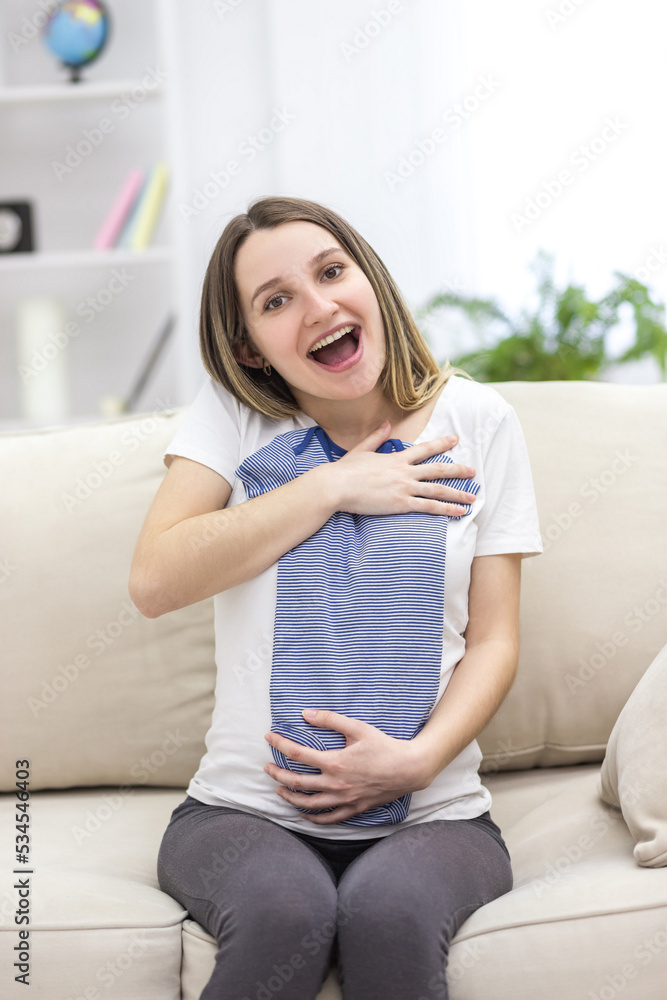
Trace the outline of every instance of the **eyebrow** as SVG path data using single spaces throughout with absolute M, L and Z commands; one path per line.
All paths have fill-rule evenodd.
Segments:
M 312 258 L 308 263 L 307 267 L 312 267 L 317 264 L 332 253 L 347 253 L 340 246 L 333 246 L 321 251 Z M 250 304 L 252 308 L 254 302 L 258 295 L 276 285 L 282 284 L 285 280 L 281 275 L 268 281 L 258 287 L 252 296 Z

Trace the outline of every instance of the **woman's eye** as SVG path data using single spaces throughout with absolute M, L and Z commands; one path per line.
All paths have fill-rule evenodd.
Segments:
M 266 301 L 264 308 L 265 311 L 275 311 L 279 308 L 286 296 L 281 295 L 277 295 Z M 328 276 L 331 278 L 336 278 L 344 268 L 345 264 L 332 264 L 327 266 L 323 272 L 323 276 Z M 274 303 L 278 303 L 278 305 L 273 305 Z M 329 272 L 335 272 L 332 274 Z
M 267 301 L 264 308 L 268 311 L 276 311 L 270 305 L 275 302 L 285 298 L 285 296 L 280 296 L 275 296 L 271 299 Z

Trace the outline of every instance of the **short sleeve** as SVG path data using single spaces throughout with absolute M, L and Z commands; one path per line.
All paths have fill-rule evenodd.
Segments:
M 484 461 L 484 484 L 485 502 L 476 519 L 478 531 L 474 556 L 510 553 L 519 553 L 524 557 L 540 554 L 543 550 L 529 458 L 522 430 L 516 413 L 512 407 L 508 407 L 489 444 Z
M 182 422 L 163 455 L 164 464 L 169 468 L 172 456 L 182 456 L 198 462 L 214 470 L 233 486 L 240 453 L 241 423 L 240 403 L 227 391 L 208 376 L 197 396 L 185 415 Z
M 236 475 L 244 484 L 248 498 L 253 498 L 293 480 L 297 476 L 295 453 L 292 444 L 295 438 L 294 432 L 288 432 L 277 436 L 268 444 L 246 458 L 236 470 Z M 303 436 L 303 432 L 298 432 L 297 436 Z

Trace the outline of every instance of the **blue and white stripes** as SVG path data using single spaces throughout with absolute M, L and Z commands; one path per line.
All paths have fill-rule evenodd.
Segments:
M 434 706 L 439 686 L 442 653 L 445 568 L 448 516 L 419 513 L 371 516 L 337 512 L 316 532 L 279 559 L 270 694 L 273 730 L 299 743 L 323 750 L 343 749 L 346 739 L 341 733 L 312 726 L 302 718 L 303 708 L 329 709 L 371 724 L 394 738 L 410 740 L 421 730 Z M 319 426 L 284 433 L 246 459 L 236 471 L 250 499 L 284 484 L 324 461 L 336 461 L 345 454 Z M 408 816 L 410 794 L 342 821 L 344 825 L 365 826 L 400 822 Z M 321 773 L 318 769 L 291 760 L 272 747 L 276 763 L 298 773 Z M 468 480 L 430 480 L 477 494 L 480 485 Z M 391 438 L 378 451 L 402 450 L 410 444 Z M 445 453 L 427 458 L 427 462 L 452 462 Z

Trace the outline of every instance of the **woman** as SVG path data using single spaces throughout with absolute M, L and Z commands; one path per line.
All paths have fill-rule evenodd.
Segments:
M 357 232 L 330 209 L 301 199 L 266 197 L 229 222 L 215 249 L 203 285 L 199 340 L 208 378 L 164 455 L 168 470 L 143 526 L 132 566 L 130 591 L 140 611 L 152 618 L 215 595 L 216 702 L 205 755 L 182 803 L 174 810 L 159 851 L 159 881 L 217 940 L 216 966 L 201 1000 L 282 997 L 314 1000 L 335 957 L 345 1000 L 445 997 L 449 941 L 471 912 L 512 888 L 510 856 L 489 811 L 490 795 L 480 782 L 477 737 L 509 691 L 517 667 L 520 557 L 542 551 L 529 466 L 517 415 L 497 392 L 436 364 L 383 263 Z

